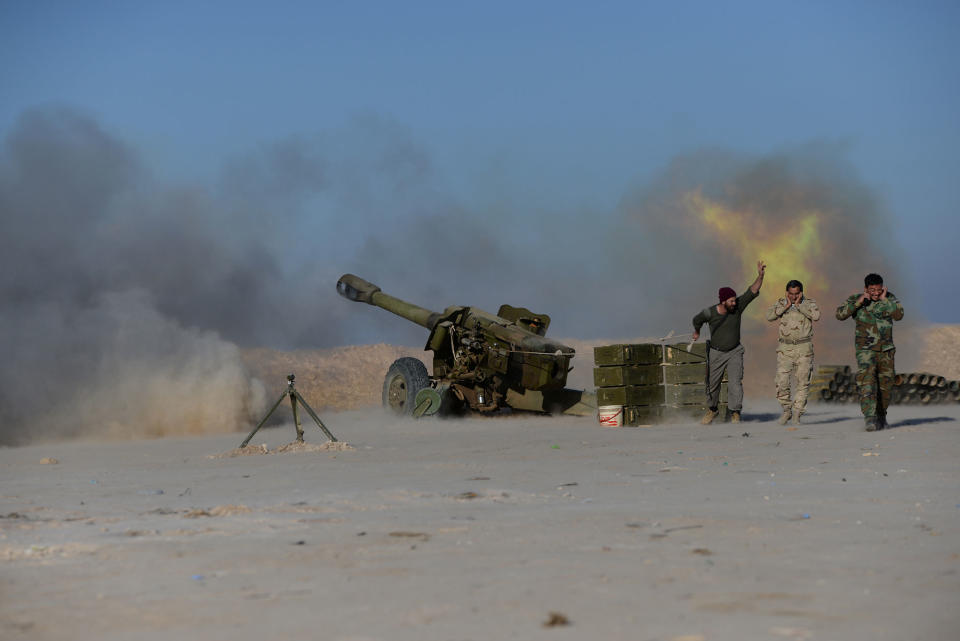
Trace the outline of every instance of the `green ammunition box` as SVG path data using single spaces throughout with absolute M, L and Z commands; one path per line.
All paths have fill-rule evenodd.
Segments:
M 657 344 L 614 344 L 616 345 L 600 346 L 594 348 L 594 356 L 595 364 L 599 366 L 620 365 L 659 365 L 662 361 L 662 346 Z
M 664 403 L 664 388 L 660 385 L 648 385 L 644 386 L 632 386 L 602 387 L 597 389 L 597 406 L 610 405 L 620 405 L 624 406 L 639 405 L 655 405 Z
M 664 385 L 664 396 L 666 405 L 676 405 L 697 404 L 701 407 L 705 408 L 706 398 L 706 390 L 704 385 L 700 384 L 688 384 L 684 385 Z M 726 403 L 728 399 L 727 383 L 721 383 L 719 398 L 719 403 Z
M 702 405 L 686 405 L 680 406 L 658 405 L 650 405 L 646 406 L 630 406 L 624 408 L 624 426 L 648 426 L 660 423 L 689 423 L 698 422 L 703 415 L 705 411 Z M 727 417 L 727 408 L 726 404 L 720 404 L 718 408 L 719 414 L 716 420 L 725 421 Z
M 695 343 L 692 346 L 685 344 L 663 345 L 663 362 L 668 363 L 680 364 L 685 363 L 705 363 L 707 358 L 706 353 L 706 343 Z
M 699 420 L 706 408 L 705 388 L 707 351 L 705 343 L 668 345 L 654 344 L 619 344 L 594 348 L 595 363 L 594 374 L 598 405 L 619 405 L 624 407 L 624 425 L 643 425 L 652 423 L 687 422 Z M 725 375 L 719 392 L 720 420 L 726 418 L 728 394 Z
M 596 366 L 625 365 L 649 365 L 665 363 L 675 364 L 692 363 L 702 363 L 706 361 L 706 343 L 695 343 L 691 346 L 687 344 L 664 345 L 656 344 L 619 344 L 594 347 L 594 358 Z
M 663 382 L 667 384 L 671 384 L 675 385 L 679 384 L 696 383 L 701 385 L 705 385 L 706 373 L 706 366 L 704 362 L 699 363 L 668 365 L 663 365 Z
M 703 385 L 706 377 L 706 367 L 704 363 L 673 364 L 658 365 L 628 366 L 606 366 L 594 368 L 594 383 L 596 387 L 606 387 L 628 385 L 681 384 L 695 383 Z M 727 380 L 725 374 L 723 380 Z
M 663 367 L 659 365 L 631 366 L 607 366 L 594 368 L 594 383 L 596 387 L 605 387 L 631 385 L 656 385 L 663 382 Z
M 624 406 L 641 405 L 678 405 L 695 404 L 702 408 L 705 407 L 706 397 L 704 385 L 690 384 L 686 385 L 656 385 L 634 386 L 603 387 L 597 389 L 597 406 L 608 405 L 620 405 Z M 727 402 L 727 390 L 725 384 L 721 384 L 720 395 L 720 402 Z
M 666 408 L 661 405 L 652 405 L 650 406 L 630 406 L 624 408 L 624 415 L 623 424 L 626 426 L 645 426 L 660 423 L 663 412 Z
M 670 385 L 664 386 L 665 394 L 665 403 L 669 405 L 679 405 L 700 403 L 702 406 L 705 402 L 706 394 L 704 385 L 690 384 L 684 385 Z

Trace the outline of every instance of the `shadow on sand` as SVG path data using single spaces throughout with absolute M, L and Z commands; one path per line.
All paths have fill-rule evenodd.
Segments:
M 822 425 L 852 420 L 856 420 L 857 419 L 847 416 L 838 416 L 836 417 L 819 419 L 815 419 L 807 418 L 803 421 L 803 424 L 814 425 Z
M 952 422 L 957 420 L 955 418 L 946 416 L 940 416 L 938 417 L 922 417 L 906 419 L 888 424 L 885 429 L 892 429 L 902 427 L 913 426 L 933 423 Z
M 779 418 L 781 414 L 777 413 L 742 413 L 741 417 L 743 422 L 763 422 L 775 420 Z
M 820 414 L 816 414 L 806 413 L 803 418 L 802 425 L 817 425 L 834 423 L 852 420 L 850 416 L 840 416 L 817 418 Z M 781 413 L 742 413 L 742 420 L 745 422 L 766 422 L 775 421 L 780 418 Z

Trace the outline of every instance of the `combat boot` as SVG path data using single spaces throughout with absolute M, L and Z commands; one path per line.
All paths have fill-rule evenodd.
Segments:
M 877 417 L 865 417 L 865 428 L 867 432 L 872 432 L 877 430 Z
M 737 424 L 741 423 L 741 413 L 738 411 L 732 411 L 730 414 L 730 423 Z
M 792 415 L 792 424 L 795 426 L 801 426 L 801 420 L 802 412 L 795 410 Z
M 791 416 L 791 410 L 789 407 L 785 407 L 780 418 L 778 420 L 778 425 L 786 425 L 789 420 L 790 420 Z
M 888 426 L 885 415 L 877 415 L 877 429 L 878 431 L 886 429 Z
M 711 424 L 718 414 L 718 410 L 708 408 L 706 412 L 701 420 L 701 424 L 706 425 Z

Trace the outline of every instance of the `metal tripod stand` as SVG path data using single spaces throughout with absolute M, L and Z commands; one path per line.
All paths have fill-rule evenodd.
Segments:
M 317 415 L 296 389 L 294 383 L 295 375 L 291 373 L 287 377 L 287 388 L 260 422 L 250 433 L 241 444 L 240 448 L 246 447 L 250 440 L 265 423 L 279 406 L 285 397 L 289 397 L 293 414 L 297 435 L 296 442 L 303 443 L 304 433 L 300 423 L 297 404 L 301 404 L 309 415 L 317 424 L 319 428 L 323 431 L 330 441 L 337 442 L 337 438 L 330 432 Z

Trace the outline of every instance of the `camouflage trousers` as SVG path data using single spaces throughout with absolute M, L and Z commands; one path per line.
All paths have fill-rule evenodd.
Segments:
M 804 412 L 808 397 L 808 393 L 813 369 L 813 353 L 812 346 L 808 343 L 794 346 L 790 345 L 781 345 L 777 352 L 777 368 L 775 378 L 776 393 L 778 401 L 785 410 L 792 410 L 800 415 Z M 796 387 L 791 390 L 791 378 L 796 376 Z M 791 391 L 794 395 L 791 401 Z
M 885 351 L 863 350 L 856 350 L 856 357 L 858 368 L 856 379 L 859 392 L 861 410 L 865 418 L 884 416 L 889 405 L 895 376 L 894 365 L 894 359 L 895 349 Z

